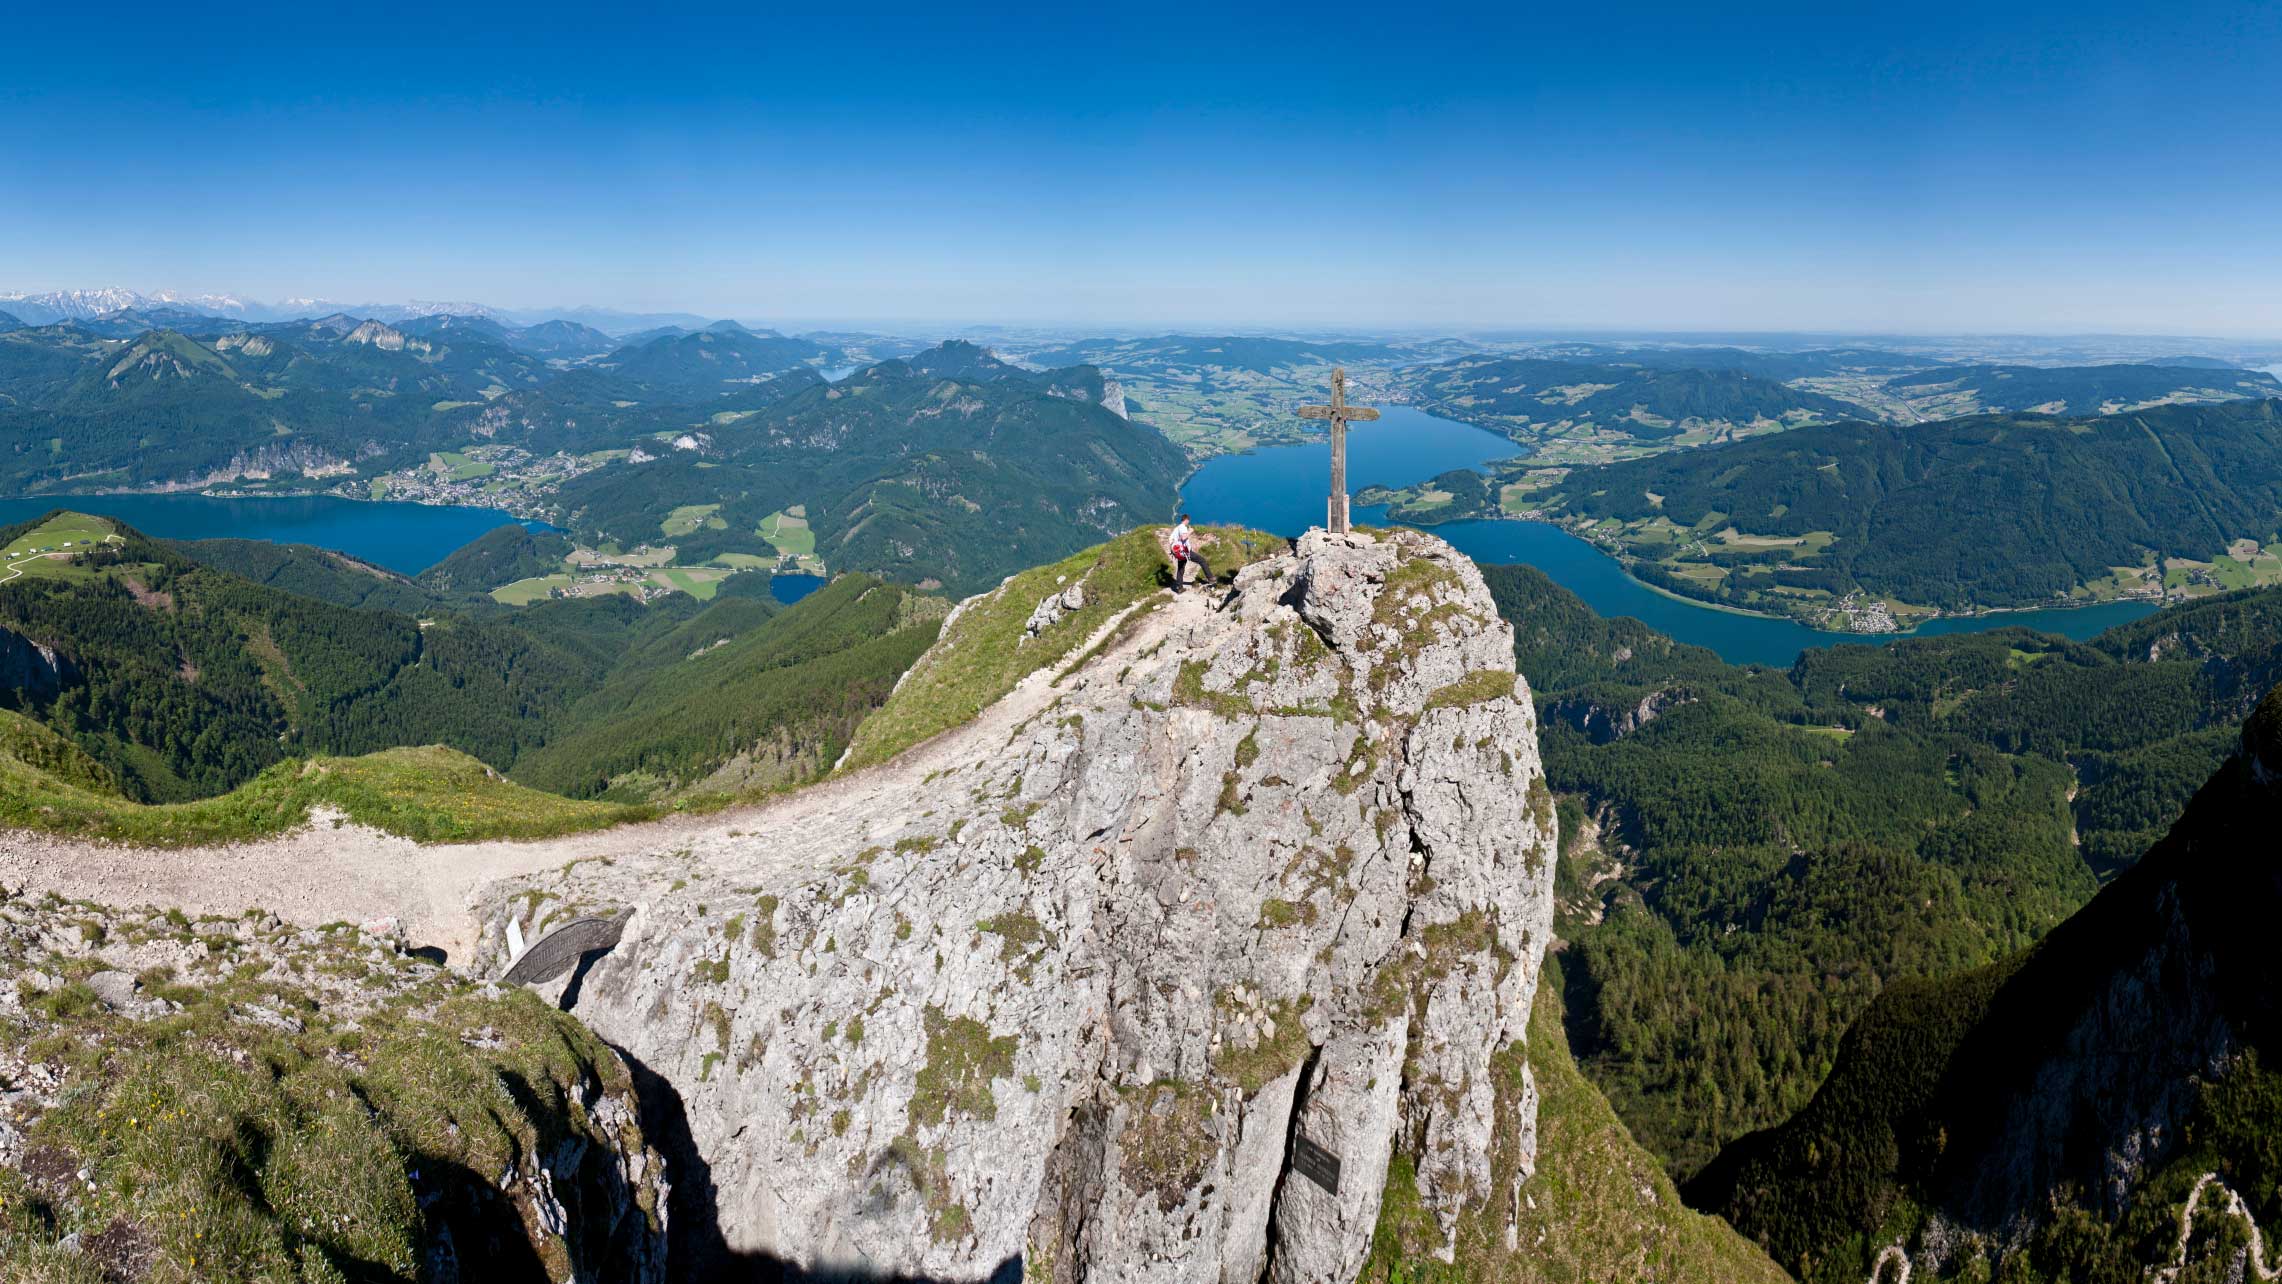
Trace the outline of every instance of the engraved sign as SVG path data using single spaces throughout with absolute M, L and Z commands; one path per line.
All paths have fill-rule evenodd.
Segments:
M 590 950 L 611 948 L 617 944 L 632 913 L 623 912 L 610 918 L 580 918 L 564 924 L 536 941 L 516 958 L 503 979 L 512 984 L 530 984 L 551 980 L 570 970 L 581 955 Z
M 1295 1134 L 1293 1141 L 1292 1162 L 1293 1168 L 1331 1194 L 1338 1194 L 1341 1166 L 1341 1161 L 1338 1156 L 1303 1136 Z

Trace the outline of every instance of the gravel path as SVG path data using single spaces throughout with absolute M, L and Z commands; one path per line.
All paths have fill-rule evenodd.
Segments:
M 2220 1211 L 2225 1215 L 2240 1218 L 2248 1228 L 2249 1241 L 2246 1264 L 2251 1275 L 2259 1281 L 2271 1281 L 2282 1274 L 2282 1264 L 2267 1266 L 2262 1231 L 2240 1196 L 2219 1179 L 2217 1172 L 2208 1172 L 2202 1175 L 2192 1190 L 2182 1213 L 2179 1238 L 2173 1264 L 2153 1273 L 2154 1284 L 2171 1284 L 2184 1269 L 2197 1214 L 2206 1190 L 2214 1185 L 2227 1201 Z
M 305 925 L 396 917 L 413 946 L 440 946 L 453 961 L 469 957 L 476 941 L 475 892 L 490 882 L 585 859 L 704 852 L 756 833 L 796 832 L 802 826 L 849 813 L 887 816 L 908 810 L 932 773 L 1002 745 L 1018 724 L 1054 702 L 1053 665 L 1032 675 L 976 719 L 877 766 L 753 805 L 543 840 L 424 845 L 321 813 L 309 827 L 272 839 L 215 847 L 154 849 L 16 831 L 0 831 L 0 885 L 123 906 L 178 907 L 188 914 L 236 915 L 255 907 Z M 1188 594 L 1146 618 L 1123 647 L 1145 645 L 1206 606 L 1201 594 Z M 1121 612 L 1072 653 L 1081 656 L 1125 619 Z

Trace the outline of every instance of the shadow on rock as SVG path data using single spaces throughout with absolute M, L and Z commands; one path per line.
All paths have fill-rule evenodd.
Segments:
M 616 1049 L 632 1074 L 644 1135 L 665 1159 L 671 1188 L 668 1200 L 668 1279 L 674 1284 L 979 1284 L 978 1279 L 954 1280 L 843 1267 L 809 1269 L 767 1253 L 731 1249 L 719 1220 L 717 1192 L 710 1164 L 694 1143 L 682 1098 L 672 1084 L 623 1048 Z M 1018 1284 L 1025 1276 L 1020 1256 L 1008 1258 L 981 1280 L 991 1284 Z M 571 985 L 574 990 L 590 962 L 584 959 Z

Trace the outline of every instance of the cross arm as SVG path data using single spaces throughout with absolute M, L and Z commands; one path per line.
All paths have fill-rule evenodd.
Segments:
M 1377 409 L 1365 407 L 1346 407 L 1344 411 L 1344 418 L 1352 422 L 1373 421 L 1380 419 L 1380 414 Z
M 1299 408 L 1297 412 L 1299 417 L 1311 419 L 1330 419 L 1333 414 L 1333 407 L 1322 405 L 1307 405 Z

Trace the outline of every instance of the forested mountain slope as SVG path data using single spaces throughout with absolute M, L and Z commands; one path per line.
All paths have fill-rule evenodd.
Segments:
M 932 642 L 948 604 L 866 576 L 848 574 L 761 626 L 718 637 L 703 632 L 716 616 L 759 604 L 721 603 L 614 671 L 607 681 L 569 706 L 551 742 L 520 757 L 513 774 L 522 783 L 571 796 L 639 800 L 698 788 L 725 795 L 804 781 L 830 770 L 863 718 L 884 702 L 902 674 Z
M 257 539 L 213 538 L 170 542 L 171 547 L 199 565 L 234 575 L 261 585 L 340 606 L 378 608 L 414 616 L 440 607 L 465 606 L 464 600 L 434 590 L 404 576 L 340 552 L 307 545 L 283 544 Z M 528 535 L 519 525 L 498 529 Z
M 620 383 L 655 399 L 699 403 L 772 375 L 834 359 L 838 353 L 810 340 L 789 338 L 772 332 L 755 332 L 728 320 L 694 333 L 662 336 L 615 352 L 599 365 Z
M 1633 559 L 1635 574 L 1676 591 L 1761 609 L 1817 616 L 1849 593 L 1949 611 L 2235 587 L 2282 578 L 2282 551 L 2274 548 L 2282 512 L 2282 401 L 2240 401 L 2204 406 L 2170 405 L 2088 420 L 2023 415 L 1983 416 L 1907 426 L 1841 423 L 1687 452 L 1570 471 L 1532 491 L 1525 502 Z
M 1485 577 L 1516 633 L 1521 665 L 1538 698 L 1547 778 L 1563 800 L 1562 903 L 1570 1034 L 1581 1066 L 1676 1177 L 1691 1174 L 1727 1140 L 1785 1118 L 1805 1102 L 1834 1058 L 1841 1033 L 1887 983 L 1979 966 L 2030 943 L 2077 908 L 2164 829 L 2220 759 L 2251 699 L 2282 674 L 2282 590 L 2249 591 L 2170 610 L 2082 645 L 2017 630 L 1808 651 L 1790 672 L 1732 666 L 1628 619 L 1604 620 L 1534 569 L 1486 567 Z
M 544 736 L 547 716 L 602 676 L 591 662 L 522 629 L 460 616 L 437 616 L 424 624 L 392 610 L 359 610 L 268 587 L 200 565 L 171 548 L 122 530 L 120 542 L 74 559 L 71 574 L 28 576 L 0 586 L 0 630 L 54 650 L 77 674 L 52 691 L 0 690 L 0 699 L 68 734 L 116 775 L 132 799 L 171 802 L 230 789 L 270 764 L 304 752 L 358 753 L 394 745 L 448 743 L 502 768 Z
M 376 322 L 341 319 L 196 335 L 156 329 L 129 340 L 108 341 L 69 325 L 10 333 L 0 364 L 0 481 L 19 490 L 102 487 L 135 488 L 290 475 L 317 480 L 459 444 L 447 412 L 545 382 L 550 374 L 540 360 L 478 335 L 421 338 Z
M 545 575 L 559 568 L 572 547 L 570 540 L 558 534 L 537 534 L 518 523 L 499 526 L 462 546 L 420 574 L 419 583 L 436 592 L 471 594 L 482 593 L 516 580 Z
M 2282 1078 L 2282 965 L 2271 943 L 2282 896 L 2273 826 L 2282 809 L 2282 687 L 2244 724 L 2239 750 L 2203 786 L 2169 834 L 2091 903 L 2030 950 L 1980 972 L 1890 991 L 1850 1031 L 1829 1080 L 1794 1120 L 1736 1143 L 1688 1189 L 1691 1202 L 1723 1212 L 1810 1281 L 1859 1281 L 1884 1249 L 1906 1256 L 1913 1278 L 2127 1283 L 2147 1279 L 2244 1280 L 2258 1230 L 2282 1225 Z M 2264 1278 L 2272 1249 L 2254 1267 Z
M 438 316 L 392 325 L 346 315 L 262 325 L 188 316 L 185 330 L 154 329 L 115 339 L 72 323 L 0 334 L 0 491 L 177 490 L 212 486 L 489 506 L 552 522 L 586 545 L 674 545 L 668 564 L 706 577 L 792 559 L 967 592 L 1169 512 L 1187 459 L 1156 431 L 1123 419 L 1123 399 L 1089 366 L 1032 374 L 965 342 L 924 349 L 828 387 L 817 368 L 845 358 L 839 348 L 723 323 L 594 354 L 591 333 L 513 330 L 485 317 Z M 456 591 L 480 591 L 564 571 L 563 551 L 525 559 L 524 574 L 477 584 L 468 565 L 443 569 Z M 766 524 L 785 512 L 804 514 L 821 547 L 790 554 Z
M 565 523 L 582 535 L 632 541 L 656 532 L 676 507 L 717 504 L 707 525 L 682 542 L 693 554 L 770 550 L 756 529 L 771 512 L 803 507 L 820 557 L 835 569 L 867 571 L 910 582 L 935 581 L 955 595 L 975 591 L 1029 565 L 1056 560 L 1119 531 L 1169 515 L 1187 461 L 1180 451 L 1151 429 L 1130 423 L 1101 405 L 1101 377 L 1086 368 L 1036 375 L 970 359 L 952 363 L 962 374 L 930 375 L 928 353 L 913 362 L 884 361 L 835 384 L 812 386 L 759 410 L 717 423 L 703 447 L 581 477 L 560 488 Z
M 97 766 L 100 788 L 133 803 L 176 803 L 223 794 L 292 759 L 439 744 L 566 791 L 651 801 L 679 795 L 703 782 L 724 795 L 806 778 L 827 769 L 854 728 L 926 644 L 945 603 L 866 577 L 850 577 L 792 607 L 726 594 L 706 606 L 676 594 L 647 605 L 625 596 L 554 601 L 511 612 L 484 599 L 432 589 L 322 550 L 235 540 L 165 545 L 110 523 L 108 540 L 32 564 L 37 572 L 0 584 L 0 706 L 52 730 Z M 42 524 L 0 529 L 0 545 Z

